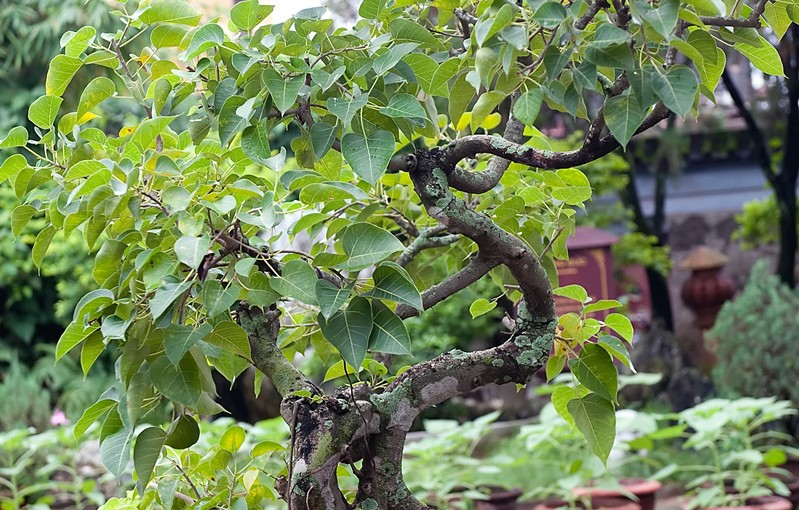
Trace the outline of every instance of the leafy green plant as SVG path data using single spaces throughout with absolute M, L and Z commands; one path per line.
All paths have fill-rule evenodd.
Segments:
M 597 322 L 586 314 L 620 306 L 614 301 L 591 303 L 583 288 L 557 286 L 554 258 L 567 258 L 566 239 L 574 230 L 575 216 L 592 196 L 590 180 L 578 167 L 599 159 L 672 114 L 687 116 L 702 93 L 711 98 L 726 58 L 714 34 L 746 54 L 764 73 L 783 74 L 778 52 L 753 29 L 747 39 L 723 27 L 758 24 L 766 4 L 728 12 L 719 4 L 681 5 L 677 0 L 562 3 L 536 0 L 522 4 L 466 0 L 457 8 L 450 3 L 364 0 L 355 27 L 334 29 L 321 8 L 303 11 L 282 24 L 266 22 L 273 7 L 249 0 L 234 5 L 227 28 L 214 21 L 200 24 L 201 13 L 182 0 L 152 0 L 139 6 L 119 5 L 119 29 L 102 34 L 90 25 L 65 38 L 63 52 L 51 59 L 43 94 L 30 105 L 27 119 L 37 128 L 14 127 L 0 142 L 0 148 L 26 150 L 33 160 L 16 153 L 0 164 L 0 183 L 9 180 L 21 202 L 11 214 L 19 229 L 34 217 L 45 217 L 30 253 L 36 268 L 46 266 L 48 249 L 77 231 L 95 256 L 92 276 L 97 287 L 82 298 L 56 349 L 56 359 L 78 355 L 86 372 L 106 350 L 114 357 L 121 396 L 104 396 L 85 412 L 79 423 L 99 422 L 104 462 L 118 475 L 132 450 L 143 506 L 155 498 L 149 483 L 153 465 L 167 448 L 168 431 L 142 425 L 161 404 L 173 407 L 172 431 L 196 414 L 217 414 L 211 367 L 232 381 L 251 364 L 272 381 L 282 397 L 281 414 L 290 427 L 287 469 L 275 485 L 291 508 L 417 510 L 424 507 L 406 488 L 401 469 L 404 437 L 421 411 L 490 383 L 525 383 L 545 364 L 551 378 L 568 363 L 579 384 L 554 396 L 556 409 L 588 437 L 592 451 L 605 461 L 613 442 L 617 378 L 613 357 L 628 361 L 626 345 L 633 333 L 629 320 L 616 312 Z M 359 381 L 355 376 L 374 354 L 408 354 L 412 343 L 403 320 L 421 313 L 485 276 L 498 290 L 471 302 L 472 317 L 487 311 L 500 293 L 514 303 L 506 340 L 499 346 L 475 352 L 451 351 L 387 377 Z M 554 151 L 536 123 L 543 102 L 585 126 L 586 136 L 577 150 Z M 291 362 L 299 355 L 318 356 L 327 365 L 353 366 L 347 385 L 327 394 Z M 137 110 L 120 131 L 103 131 L 98 107 L 123 101 Z M 83 69 L 112 69 L 118 78 L 96 77 L 83 88 L 76 107 L 62 100 L 78 70 Z M 780 2 L 777 17 L 764 16 L 773 30 L 783 32 L 796 13 Z M 580 312 L 556 317 L 553 292 L 579 302 Z M 231 478 L 228 499 L 213 504 L 225 508 L 255 504 L 237 499 L 239 478 Z M 285 148 L 270 147 L 274 133 L 287 133 L 295 160 L 287 166 Z M 358 465 L 358 491 L 349 491 L 338 467 Z M 695 68 L 676 63 L 680 52 L 693 61 Z
M 799 366 L 799 325 L 795 311 L 799 305 L 799 295 L 770 273 L 768 261 L 760 260 L 753 267 L 746 285 L 740 295 L 723 306 L 712 329 L 708 331 L 707 337 L 716 344 L 717 363 L 713 371 L 713 382 L 723 396 L 775 397 L 799 402 L 799 389 L 793 376 Z
M 709 451 L 712 456 L 712 463 L 708 465 L 681 466 L 681 469 L 704 473 L 696 477 L 687 487 L 694 493 L 689 508 L 701 508 L 744 505 L 751 498 L 775 494 L 788 495 L 789 491 L 783 482 L 769 469 L 784 463 L 788 452 L 796 451 L 787 445 L 791 437 L 766 428 L 770 424 L 797 413 L 789 401 L 780 401 L 774 398 L 741 398 L 736 400 L 712 399 L 679 413 L 679 420 L 689 428 L 689 434 L 684 446 L 697 451 Z

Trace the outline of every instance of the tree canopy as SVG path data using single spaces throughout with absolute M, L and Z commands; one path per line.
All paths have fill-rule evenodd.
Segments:
M 57 347 L 57 357 L 78 355 L 85 372 L 107 348 L 117 353 L 117 387 L 86 411 L 75 431 L 101 420 L 102 457 L 111 470 L 119 474 L 132 455 L 143 492 L 163 448 L 185 448 L 197 439 L 193 416 L 219 413 L 211 369 L 232 380 L 253 364 L 282 394 L 282 415 L 292 430 L 286 469 L 275 487 L 292 508 L 424 509 L 403 483 L 401 467 L 405 433 L 422 410 L 490 383 L 525 383 L 544 366 L 550 379 L 568 364 L 575 383 L 552 394 L 556 410 L 583 432 L 597 456 L 606 460 L 615 435 L 616 360 L 628 365 L 633 329 L 615 301 L 592 302 L 579 286 L 558 287 L 553 259 L 567 257 L 566 239 L 574 230 L 575 215 L 592 196 L 589 176 L 578 168 L 628 144 L 631 137 L 670 116 L 695 113 L 701 94 L 712 100 L 730 47 L 742 53 L 762 72 L 782 75 L 780 55 L 757 28 L 766 24 L 778 39 L 799 16 L 797 2 L 698 0 L 525 0 L 363 0 L 354 28 L 334 28 L 321 8 L 304 10 L 285 23 L 269 23 L 271 7 L 254 0 L 236 3 L 228 21 L 209 20 L 182 0 L 154 0 L 118 6 L 119 31 L 99 34 L 90 25 L 61 38 L 63 52 L 51 60 L 44 94 L 29 106 L 30 126 L 13 128 L 0 143 L 0 148 L 22 148 L 0 165 L 0 182 L 8 180 L 21 202 L 11 217 L 16 232 L 37 216 L 46 220 L 31 249 L 34 263 L 41 268 L 52 243 L 76 234 L 95 255 L 92 275 L 98 287 L 83 297 Z M 503 344 L 481 352 L 452 351 L 410 367 L 388 367 L 386 357 L 408 354 L 411 342 L 404 322 L 486 276 L 496 290 L 471 304 L 472 316 L 487 312 L 501 295 L 517 303 Z M 586 128 L 581 145 L 566 150 L 536 127 L 544 109 L 571 115 Z M 327 393 L 291 363 L 297 354 L 317 357 L 349 383 Z M 85 87 L 75 111 L 65 111 L 61 99 L 79 69 L 101 66 L 116 71 L 115 79 L 97 76 Z M 100 129 L 104 104 L 132 101 L 141 114 L 117 131 Z M 358 489 L 344 496 L 337 482 L 337 466 L 360 461 Z M 173 426 L 137 428 L 162 401 L 174 406 Z M 582 305 L 579 313 L 556 314 L 552 290 Z M 236 479 L 227 500 L 258 504 L 235 493 Z M 146 42 L 134 55 L 131 41 Z M 600 321 L 590 313 L 611 311 Z

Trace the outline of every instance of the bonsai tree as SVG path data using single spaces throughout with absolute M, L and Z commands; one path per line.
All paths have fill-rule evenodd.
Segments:
M 754 29 L 764 22 L 785 24 L 797 19 L 796 3 L 699 2 L 620 0 L 454 2 L 364 0 L 354 29 L 333 29 L 320 8 L 303 11 L 284 23 L 269 24 L 270 7 L 254 0 L 236 3 L 227 22 L 208 20 L 182 0 L 149 0 L 136 8 L 124 2 L 116 7 L 120 30 L 102 35 L 89 26 L 62 38 L 63 51 L 50 62 L 45 95 L 32 102 L 28 116 L 37 129 L 12 128 L 0 148 L 22 148 L 0 165 L 0 180 L 10 182 L 21 201 L 11 218 L 20 227 L 37 215 L 47 220 L 31 248 L 35 265 L 42 267 L 49 246 L 70 235 L 82 235 L 88 249 L 97 249 L 92 276 L 98 285 L 77 304 L 73 321 L 58 342 L 56 358 L 78 354 L 86 372 L 105 349 L 116 353 L 119 386 L 87 410 L 75 428 L 79 435 L 94 421 L 101 421 L 102 457 L 113 472 L 121 473 L 132 453 L 140 490 L 146 492 L 158 455 L 167 448 L 186 448 L 197 439 L 196 415 L 218 414 L 211 368 L 231 380 L 252 364 L 282 394 L 282 415 L 291 430 L 285 472 L 275 484 L 292 509 L 424 509 L 405 487 L 401 471 L 404 438 L 420 411 L 493 382 L 524 384 L 543 366 L 551 378 L 568 363 L 576 383 L 552 394 L 556 410 L 583 432 L 595 453 L 605 461 L 614 439 L 617 380 L 613 358 L 630 363 L 623 341 L 633 338 L 629 319 L 612 312 L 602 322 L 586 315 L 619 307 L 616 301 L 591 302 L 580 286 L 557 288 L 553 258 L 564 258 L 576 211 L 592 196 L 589 178 L 576 167 L 602 157 L 673 114 L 684 116 L 696 108 L 700 93 L 711 98 L 726 58 L 718 43 L 737 47 L 765 72 L 782 73 L 779 55 Z M 385 355 L 406 355 L 410 342 L 403 320 L 422 313 L 485 276 L 497 285 L 495 293 L 478 299 L 469 308 L 474 317 L 492 308 L 501 295 L 515 301 L 515 314 L 507 319 L 507 340 L 498 347 L 476 352 L 452 351 L 410 367 L 388 369 Z M 577 150 L 553 151 L 535 122 L 543 105 L 583 120 L 586 135 Z M 62 111 L 62 96 L 80 67 L 111 67 L 119 78 L 97 77 L 84 89 L 76 111 Z M 291 362 L 298 355 L 319 357 L 347 382 L 327 393 Z M 141 116 L 118 132 L 103 132 L 101 102 L 138 103 Z M 174 406 L 174 422 L 168 431 L 145 424 L 148 412 L 164 401 Z M 338 484 L 337 467 L 349 463 L 358 480 L 357 491 L 345 498 Z M 251 492 L 253 479 L 233 479 L 228 498 L 212 504 L 241 506 L 239 494 Z M 578 301 L 579 313 L 556 314 L 553 293 Z M 132 40 L 150 42 L 132 55 Z

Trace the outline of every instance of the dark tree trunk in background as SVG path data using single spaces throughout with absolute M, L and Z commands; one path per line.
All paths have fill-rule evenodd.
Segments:
M 638 231 L 646 235 L 654 235 L 658 241 L 657 246 L 666 246 L 665 217 L 666 180 L 668 170 L 666 161 L 658 161 L 655 167 L 655 173 L 654 210 L 651 225 L 643 212 L 636 184 L 635 171 L 635 163 L 631 160 L 628 166 L 628 182 L 626 188 L 620 195 L 625 205 L 633 211 L 633 220 Z M 666 330 L 673 331 L 674 327 L 672 310 L 667 279 L 664 275 L 653 269 L 646 268 L 652 303 L 652 321 L 660 321 Z
M 774 193 L 779 215 L 780 248 L 777 265 L 777 273 L 782 281 L 791 287 L 795 286 L 795 271 L 797 244 L 797 196 L 796 189 L 799 172 L 799 29 L 793 25 L 790 31 L 783 40 L 782 54 L 786 77 L 785 83 L 788 93 L 788 108 L 786 114 L 786 128 L 783 144 L 783 154 L 781 163 L 777 172 L 763 131 L 758 126 L 751 112 L 745 103 L 738 88 L 726 70 L 722 76 L 723 82 L 746 125 L 754 146 L 757 161 L 766 179 Z

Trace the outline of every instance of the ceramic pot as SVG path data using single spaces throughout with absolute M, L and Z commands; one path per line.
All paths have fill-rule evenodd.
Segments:
M 639 479 L 621 479 L 619 482 L 625 490 L 635 495 L 638 499 L 637 503 L 639 504 L 642 510 L 654 510 L 655 504 L 656 492 L 663 486 L 660 482 L 651 480 Z M 618 498 L 629 502 L 629 498 L 625 494 L 613 489 L 608 489 L 591 487 L 589 488 L 579 488 L 574 490 L 575 494 L 579 496 L 590 495 L 592 499 L 598 498 L 607 499 Z
M 509 490 L 497 489 L 492 489 L 486 500 L 480 500 L 476 501 L 476 510 L 516 510 L 516 500 L 522 495 L 522 491 L 518 489 Z
M 710 507 L 704 510 L 791 510 L 792 506 L 791 501 L 785 498 L 777 496 L 766 496 L 760 497 L 749 499 L 744 506 L 728 507 Z
M 637 503 L 625 498 L 609 498 L 591 497 L 591 506 L 592 510 L 641 510 L 641 506 Z M 537 505 L 533 510 L 549 510 L 566 509 L 571 508 L 567 502 L 560 500 L 546 501 Z M 581 509 L 588 509 L 583 503 L 577 501 L 576 508 Z

